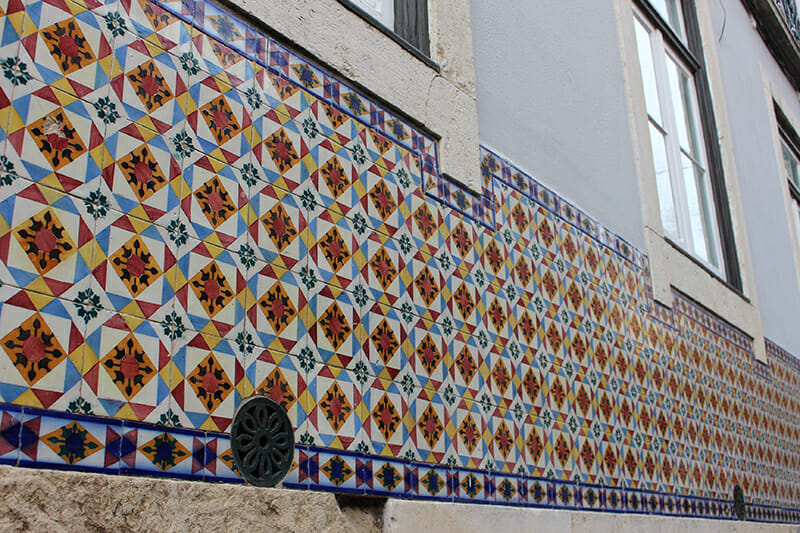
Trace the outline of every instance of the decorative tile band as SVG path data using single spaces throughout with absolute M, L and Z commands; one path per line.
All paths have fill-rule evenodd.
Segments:
M 629 489 L 624 489 L 438 465 L 333 450 L 310 446 L 297 446 L 292 468 L 282 486 L 288 488 L 357 494 L 382 495 L 399 498 L 515 506 L 724 519 L 734 519 L 733 502 Z M 228 435 L 75 414 L 0 404 L 0 464 L 100 473 L 175 478 L 202 481 L 242 483 L 233 464 Z M 751 505 L 747 519 L 786 522 L 800 522 L 800 510 Z
M 653 301 L 646 256 L 487 148 L 480 153 L 484 190 L 474 195 L 437 173 L 435 142 L 374 102 L 210 2 L 37 0 L 0 3 L 0 318 L 0 400 L 3 404 L 2 459 L 10 464 L 234 481 L 225 435 L 239 402 L 254 394 L 267 394 L 286 409 L 298 435 L 296 464 L 287 486 L 462 501 L 729 517 L 732 486 L 740 483 L 756 519 L 796 521 L 800 495 L 798 442 L 800 377 L 796 364 L 769 345 L 771 382 L 753 359 L 752 341 L 677 293 L 671 311 Z

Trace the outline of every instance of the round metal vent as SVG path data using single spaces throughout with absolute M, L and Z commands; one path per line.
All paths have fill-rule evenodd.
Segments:
M 746 506 L 743 489 L 739 484 L 735 484 L 733 491 L 734 511 L 736 517 L 740 520 L 746 520 Z
M 269 398 L 261 396 L 254 396 L 245 400 L 237 409 L 231 427 L 231 447 L 236 467 L 245 479 L 251 484 L 262 487 L 271 487 L 277 485 L 287 474 L 292 464 L 294 445 L 294 436 L 291 423 L 284 409 Z

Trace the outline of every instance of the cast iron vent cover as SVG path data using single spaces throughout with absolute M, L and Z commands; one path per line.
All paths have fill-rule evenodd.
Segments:
M 231 428 L 231 448 L 236 466 L 246 481 L 256 486 L 269 487 L 277 485 L 287 474 L 292 464 L 294 447 L 294 437 L 291 423 L 284 409 L 269 398 L 261 396 L 253 396 L 244 401 L 236 411 Z
M 736 517 L 740 520 L 746 520 L 746 505 L 744 497 L 744 493 L 742 487 L 738 484 L 736 484 L 733 489 L 734 510 Z

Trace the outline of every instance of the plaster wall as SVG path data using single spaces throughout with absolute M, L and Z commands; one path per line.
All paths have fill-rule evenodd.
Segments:
M 602 223 L 640 248 L 644 248 L 644 237 L 631 128 L 624 95 L 626 90 L 614 2 L 610 0 L 577 3 L 554 1 L 540 2 L 536 9 L 509 10 L 501 0 L 472 1 L 472 16 L 479 126 L 481 142 L 497 150 L 548 186 L 593 215 Z
M 709 8 L 713 24 L 724 92 L 734 158 L 738 172 L 744 218 L 753 263 L 755 286 L 762 318 L 764 335 L 796 353 L 800 346 L 800 333 L 796 326 L 796 310 L 800 308 L 800 293 L 798 282 L 796 229 L 794 225 L 773 106 L 773 98 L 796 127 L 800 127 L 800 105 L 796 94 L 756 31 L 747 12 L 740 2 L 717 3 L 711 1 Z

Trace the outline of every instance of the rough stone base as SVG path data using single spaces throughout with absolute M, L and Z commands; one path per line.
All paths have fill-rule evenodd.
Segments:
M 402 533 L 459 531 L 465 533 L 568 532 L 589 531 L 602 533 L 607 532 L 676 531 L 681 532 L 755 532 L 778 531 L 800 533 L 800 527 L 737 522 L 529 509 L 476 505 L 421 502 L 340 496 L 327 493 L 181 481 L 28 469 L 0 465 L 0 532 L 40 531 L 130 532 L 261 531 L 332 533 L 385 532 Z

